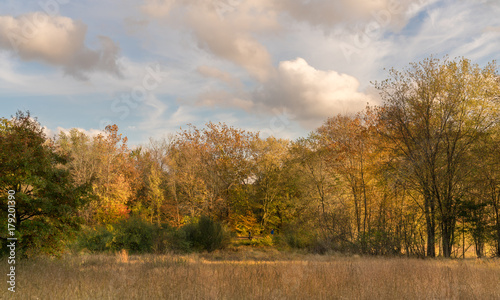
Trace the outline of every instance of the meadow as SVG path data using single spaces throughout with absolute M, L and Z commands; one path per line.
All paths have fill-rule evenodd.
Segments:
M 180 255 L 176 254 L 158 255 L 129 255 L 124 251 L 114 254 L 74 254 L 56 258 L 40 258 L 18 262 L 17 290 L 15 295 L 7 290 L 5 282 L 0 294 L 0 299 L 93 299 L 311 299 L 500 299 L 500 259 L 474 259 L 458 260 L 346 256 L 340 255 L 320 255 L 289 253 L 282 253 L 275 249 L 263 250 L 250 250 L 243 251 L 216 251 L 212 253 Z M 1 260 L 0 266 L 7 266 L 7 261 Z

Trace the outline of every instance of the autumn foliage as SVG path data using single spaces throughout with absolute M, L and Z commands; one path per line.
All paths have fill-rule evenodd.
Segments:
M 240 237 L 255 235 L 268 236 L 273 229 L 275 245 L 301 248 L 320 253 L 332 251 L 381 255 L 431 256 L 460 257 L 472 246 L 477 256 L 500 255 L 500 160 L 498 149 L 500 144 L 500 81 L 493 63 L 481 68 L 464 59 L 442 61 L 430 58 L 401 71 L 390 70 L 387 80 L 375 84 L 383 101 L 380 106 L 367 108 L 358 114 L 332 116 L 307 137 L 292 141 L 270 137 L 262 140 L 259 134 L 220 123 L 208 123 L 202 128 L 191 125 L 170 136 L 130 149 L 116 125 L 108 126 L 102 134 L 91 137 L 75 129 L 61 134 L 53 141 L 47 140 L 36 123 L 21 124 L 23 116 L 3 121 L 1 129 L 2 190 L 16 188 L 27 196 L 21 220 L 30 226 L 41 226 L 40 220 L 57 219 L 51 210 L 56 203 L 69 201 L 68 208 L 88 228 L 127 227 L 126 222 L 141 222 L 171 230 L 165 239 L 179 246 L 193 238 L 198 249 L 214 250 L 210 243 L 219 238 L 216 228 L 227 228 Z M 39 178 L 50 182 L 56 172 L 64 187 L 91 187 L 84 196 L 44 185 L 38 188 Z M 14 172 L 13 165 L 23 165 L 27 168 Z M 27 152 L 13 151 L 14 144 Z M 10 132 L 21 128 L 15 139 Z M 193 224 L 204 225 L 205 233 Z M 31 160 L 32 155 L 38 155 L 42 160 Z

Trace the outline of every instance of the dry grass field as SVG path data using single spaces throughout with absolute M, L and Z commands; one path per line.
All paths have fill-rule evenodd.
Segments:
M 93 299 L 290 299 L 500 299 L 500 260 L 430 260 L 398 258 L 348 257 L 330 255 L 320 256 L 251 251 L 242 253 L 222 252 L 207 254 L 177 255 L 151 255 L 129 256 L 125 253 L 114 255 L 73 255 L 58 259 L 41 259 L 18 262 L 17 291 L 14 296 L 7 289 L 5 282 L 0 293 L 0 299 Z M 0 265 L 7 266 L 6 261 L 2 260 Z

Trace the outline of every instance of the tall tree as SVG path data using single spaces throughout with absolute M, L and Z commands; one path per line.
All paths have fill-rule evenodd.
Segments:
M 500 257 L 500 153 L 498 150 L 500 146 L 500 123 L 497 123 L 492 133 L 485 138 L 482 142 L 477 144 L 474 152 L 476 159 L 476 165 L 474 168 L 474 175 L 473 186 L 470 190 L 469 204 L 469 218 L 471 222 L 471 230 L 476 246 L 476 252 L 477 256 L 483 256 L 480 246 L 484 244 L 480 241 L 486 240 L 490 235 L 495 245 L 495 255 Z
M 173 159 L 169 168 L 175 171 L 176 180 L 179 180 L 178 191 L 182 190 L 191 201 L 195 200 L 202 205 L 202 210 L 205 214 L 216 217 L 222 220 L 231 220 L 233 212 L 244 213 L 250 209 L 247 195 L 246 197 L 248 180 L 251 174 L 254 151 L 254 143 L 258 136 L 254 133 L 228 126 L 222 123 L 217 124 L 208 123 L 205 128 L 199 129 L 191 125 L 188 130 L 184 130 L 178 135 L 172 155 Z
M 255 166 L 253 170 L 253 175 L 252 179 L 255 187 L 255 200 L 259 213 L 258 219 L 262 228 L 274 227 L 278 227 L 280 222 L 277 214 L 281 205 L 286 199 L 287 187 L 287 179 L 286 170 L 287 162 L 290 158 L 289 153 L 289 141 L 277 139 L 272 136 L 264 140 L 257 140 L 256 145 Z
M 472 64 L 467 58 L 453 61 L 446 59 L 442 62 L 434 58 L 430 58 L 418 63 L 414 63 L 402 72 L 392 69 L 390 73 L 390 78 L 375 85 L 380 91 L 384 102 L 381 118 L 384 125 L 383 136 L 389 140 L 395 155 L 395 160 L 399 161 L 399 175 L 418 189 L 424 200 L 423 206 L 427 227 L 427 255 L 433 257 L 435 253 L 436 225 L 439 225 L 442 237 L 443 256 L 450 257 L 454 239 L 454 231 L 459 210 L 458 202 L 463 198 L 471 175 L 471 148 L 493 125 L 497 117 L 497 107 L 496 98 L 500 92 L 496 77 L 496 65 L 492 63 L 483 68 Z
M 54 143 L 46 137 L 40 124 L 30 116 L 29 112 L 19 112 L 10 120 L 0 119 L 0 183 L 0 207 L 3 212 L 7 211 L 7 192 L 11 190 L 15 191 L 16 229 L 19 234 L 20 245 L 26 256 L 39 253 L 56 254 L 63 250 L 65 241 L 73 235 L 79 227 L 80 221 L 77 215 L 77 210 L 86 202 L 90 186 L 86 180 L 74 184 L 66 167 L 70 158 L 57 152 Z
M 130 151 L 127 145 L 127 138 L 118 133 L 118 128 L 115 124 L 106 127 L 104 133 L 91 138 L 84 133 L 77 130 L 70 130 L 69 134 L 60 133 L 57 143 L 62 152 L 71 158 L 69 168 L 75 182 L 87 181 L 92 178 L 93 199 L 81 212 L 89 225 L 97 222 L 106 223 L 118 220 L 128 215 L 129 211 L 129 201 L 133 198 L 136 187 L 137 173 Z
M 368 128 L 364 123 L 361 115 L 354 116 L 350 116 L 338 115 L 340 116 L 330 118 L 317 130 L 321 137 L 322 142 L 328 151 L 328 160 L 330 165 L 345 183 L 353 200 L 357 233 L 361 238 L 365 235 L 370 226 L 370 214 L 368 178 L 368 169 L 373 148 L 371 141 L 372 136 L 368 132 Z
M 293 161 L 297 166 L 300 178 L 298 182 L 301 190 L 301 195 L 302 201 L 306 201 L 308 208 L 312 211 L 315 222 L 315 227 L 319 229 L 323 238 L 327 238 L 331 227 L 335 225 L 331 223 L 332 218 L 330 218 L 331 213 L 333 194 L 337 187 L 337 177 L 328 164 L 327 150 L 322 145 L 321 137 L 313 132 L 307 139 L 299 139 L 293 143 L 290 150 Z

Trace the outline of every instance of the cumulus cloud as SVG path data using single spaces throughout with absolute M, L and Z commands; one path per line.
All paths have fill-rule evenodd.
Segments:
M 197 71 L 206 78 L 212 78 L 225 83 L 226 90 L 220 89 L 219 85 L 208 85 L 208 89 L 200 93 L 196 98 L 195 104 L 199 106 L 207 106 L 212 107 L 216 106 L 221 107 L 233 107 L 249 111 L 253 108 L 254 104 L 251 100 L 246 100 L 249 98 L 244 86 L 241 81 L 240 81 L 229 73 L 214 67 L 202 65 L 197 68 Z
M 99 36 L 100 48 L 95 50 L 88 48 L 84 43 L 87 29 L 86 25 L 79 21 L 75 21 L 68 17 L 56 16 L 50 16 L 41 12 L 36 12 L 15 17 L 9 16 L 0 16 L 0 48 L 14 52 L 24 61 L 40 61 L 48 64 L 62 67 L 65 73 L 79 79 L 87 79 L 90 72 L 99 71 L 121 76 L 120 68 L 117 62 L 119 48 L 109 37 Z
M 262 85 L 254 94 L 254 101 L 262 108 L 268 110 L 270 108 L 285 109 L 289 111 L 304 125 L 310 127 L 316 126 L 326 118 L 341 113 L 353 113 L 362 110 L 369 103 L 373 104 L 375 100 L 373 97 L 358 91 L 360 83 L 356 78 L 345 74 L 340 74 L 333 70 L 327 71 L 318 70 L 309 65 L 302 57 L 295 60 L 291 61 L 284 61 L 280 63 L 276 77 Z
M 225 90 L 220 88 L 212 88 L 199 94 L 196 100 L 196 105 L 215 107 L 228 107 L 237 108 L 258 113 L 269 113 L 275 111 L 286 111 L 291 113 L 297 121 L 306 127 L 313 128 L 319 125 L 326 118 L 340 113 L 345 114 L 355 113 L 364 109 L 367 104 L 374 105 L 380 101 L 376 91 L 369 89 L 363 92 L 359 91 L 360 83 L 355 77 L 345 74 L 341 74 L 333 70 L 318 70 L 311 66 L 302 57 L 294 60 L 281 62 L 271 78 L 263 82 L 252 92 L 248 92 L 240 87 L 231 86 Z M 229 74 L 214 68 L 203 66 L 197 70 L 208 77 L 212 77 L 225 81 L 232 79 Z
M 334 31 L 342 35 L 359 31 L 376 32 L 378 38 L 385 29 L 400 29 L 414 16 L 427 6 L 437 0 L 376 0 L 372 1 L 360 0 L 310 0 L 306 1 L 288 0 L 278 0 L 274 1 L 262 0 L 143 0 L 141 10 L 146 16 L 155 19 L 168 19 L 171 26 L 174 22 L 192 33 L 197 46 L 218 58 L 232 62 L 246 70 L 253 78 L 262 83 L 276 76 L 272 61 L 272 57 L 262 39 L 276 36 L 277 34 L 290 32 L 296 28 L 295 23 L 300 22 L 322 29 L 326 32 Z

